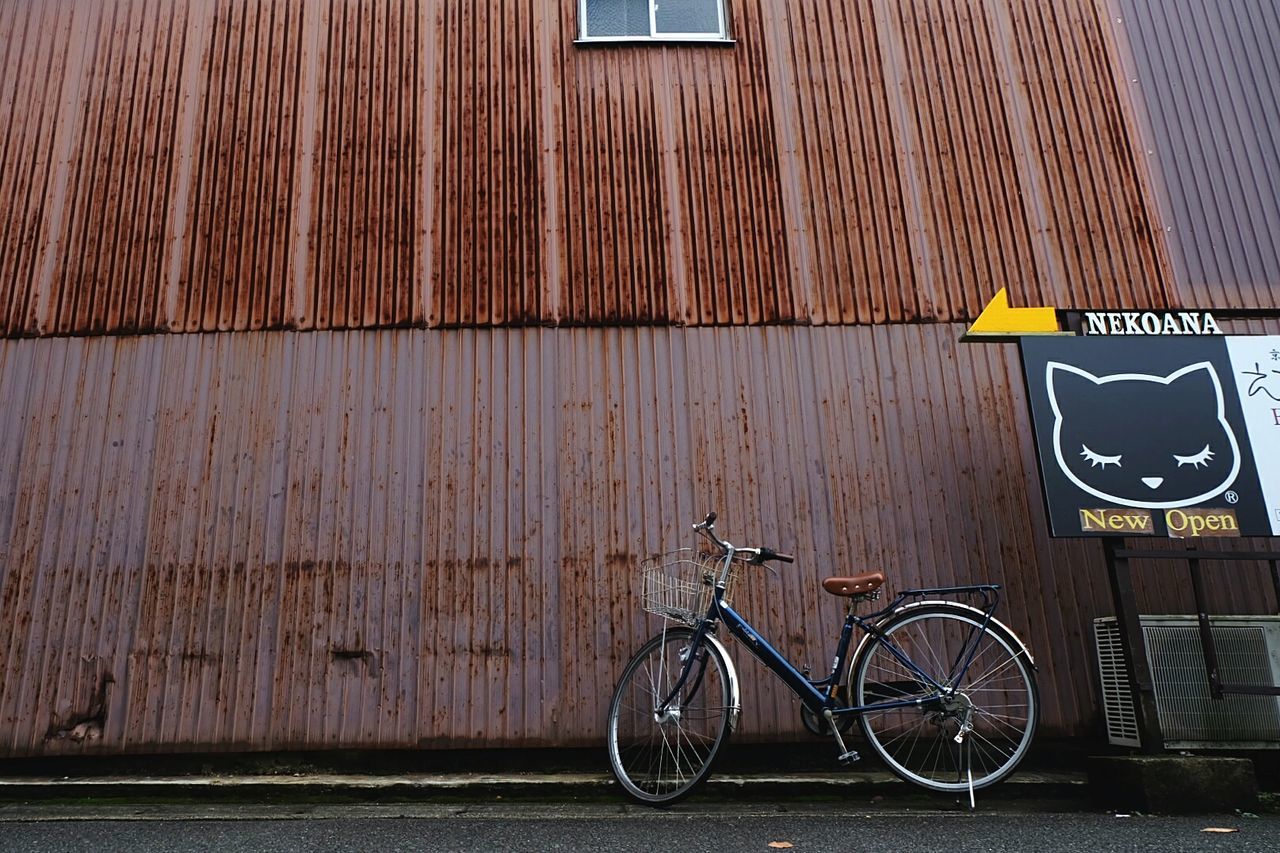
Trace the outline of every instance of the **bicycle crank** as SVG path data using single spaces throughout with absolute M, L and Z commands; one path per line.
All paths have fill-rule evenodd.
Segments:
M 838 763 L 844 767 L 860 760 L 860 754 L 855 750 L 850 749 L 845 745 L 839 726 L 836 722 L 831 709 L 824 709 L 823 714 L 828 730 L 833 734 L 840 752 L 837 758 Z

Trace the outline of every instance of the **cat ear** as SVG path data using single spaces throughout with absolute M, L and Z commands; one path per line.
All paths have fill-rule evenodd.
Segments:
M 1217 399 L 1220 407 L 1222 403 L 1222 388 L 1214 366 L 1209 362 L 1201 362 L 1184 368 L 1166 377 L 1166 382 L 1172 387 L 1179 388 L 1179 393 L 1187 395 L 1188 399 Z
M 1046 363 L 1046 379 L 1050 399 L 1056 411 L 1059 400 L 1075 400 L 1093 392 L 1101 383 L 1098 377 L 1078 367 L 1058 362 L 1050 362 Z

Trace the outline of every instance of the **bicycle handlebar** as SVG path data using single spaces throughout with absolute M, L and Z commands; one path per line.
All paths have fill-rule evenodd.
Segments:
M 707 514 L 703 521 L 692 525 L 694 530 L 704 535 L 721 548 L 728 552 L 740 552 L 753 554 L 751 562 L 761 564 L 766 561 L 775 560 L 788 563 L 794 563 L 794 556 L 789 554 L 781 553 L 767 547 L 749 548 L 737 548 L 730 543 L 719 538 L 714 531 L 714 523 L 718 515 L 713 510 Z

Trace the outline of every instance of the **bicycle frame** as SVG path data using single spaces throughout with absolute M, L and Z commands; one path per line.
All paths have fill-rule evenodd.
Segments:
M 843 626 L 831 672 L 826 678 L 814 680 L 807 677 L 753 628 L 747 620 L 723 600 L 725 582 L 734 553 L 730 550 L 712 596 L 707 613 L 698 625 L 690 647 L 696 653 L 719 621 L 763 664 L 778 676 L 809 710 L 819 717 L 829 710 L 833 717 L 928 704 L 948 699 L 954 693 L 952 688 L 937 681 L 925 672 L 877 628 L 875 621 L 893 611 L 909 600 L 934 595 L 977 594 L 983 599 L 982 621 L 974 630 L 975 637 L 984 635 L 992 621 L 992 615 L 999 602 L 999 585 L 990 584 L 905 590 L 883 609 L 860 617 L 850 609 Z M 839 678 L 848 659 L 853 629 L 856 624 L 868 641 L 878 640 L 910 672 L 934 689 L 935 695 L 904 700 L 890 700 L 861 705 L 841 705 L 836 694 Z M 954 684 L 962 680 L 972 662 L 979 645 L 967 642 L 963 662 L 959 658 L 953 663 L 950 679 Z M 658 706 L 659 711 L 665 709 L 680 693 L 693 670 L 692 664 L 699 656 L 694 652 L 687 662 L 671 692 Z M 702 674 L 701 666 L 694 682 L 695 691 Z

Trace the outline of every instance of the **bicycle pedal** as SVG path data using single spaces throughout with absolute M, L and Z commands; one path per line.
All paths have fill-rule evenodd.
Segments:
M 849 750 L 838 757 L 838 763 L 844 766 L 850 765 L 860 760 L 860 754 L 855 750 Z

